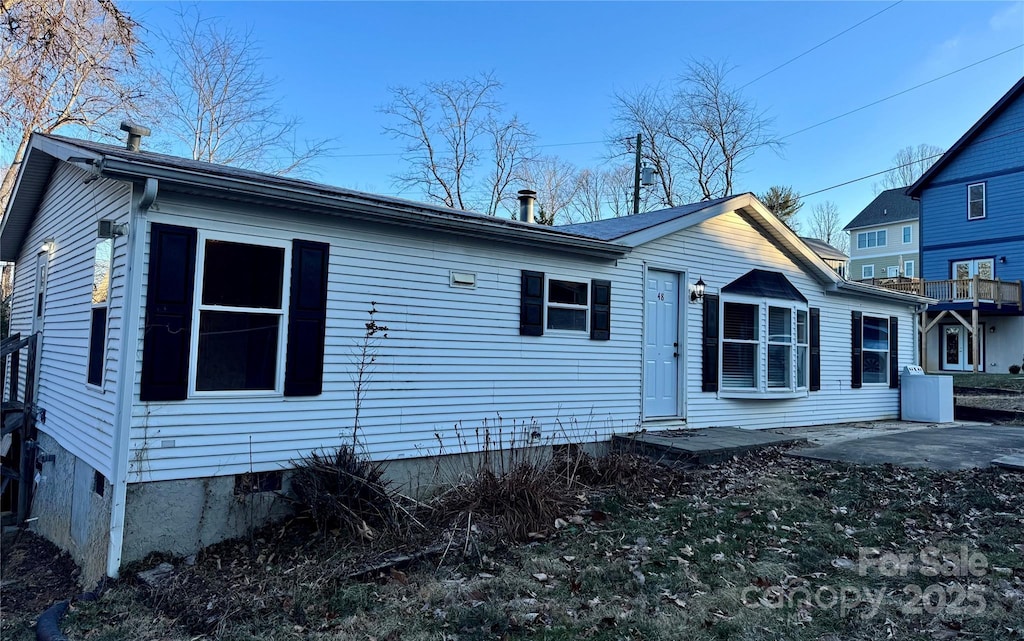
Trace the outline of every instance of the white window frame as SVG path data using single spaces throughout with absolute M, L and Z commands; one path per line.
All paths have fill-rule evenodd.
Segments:
M 287 334 L 289 312 L 291 275 L 291 242 L 272 238 L 199 230 L 197 237 L 196 267 L 194 281 L 192 319 L 190 346 L 188 398 L 231 397 L 270 397 L 283 396 Z M 278 328 L 277 359 L 275 372 L 275 388 L 271 390 L 197 390 L 198 354 L 200 315 L 204 311 L 214 311 L 256 314 L 280 314 L 281 320 Z M 283 249 L 281 309 L 235 307 L 201 304 L 207 240 Z
M 885 229 L 872 231 L 858 232 L 857 237 L 857 249 L 869 249 L 887 246 L 887 234 Z
M 986 194 L 987 188 L 985 182 L 967 184 L 967 220 L 980 220 L 987 217 L 987 209 Z M 975 202 L 981 202 L 981 216 L 971 216 L 971 205 Z M 972 198 L 971 190 L 979 186 L 981 191 L 980 198 Z
M 110 309 L 111 288 L 113 277 L 112 271 L 115 247 L 113 238 L 98 239 L 94 247 L 93 282 L 95 288 L 96 251 L 101 243 L 108 243 L 110 248 L 109 262 L 107 266 L 107 291 L 105 300 L 97 304 L 93 298 L 94 294 L 90 295 L 90 306 L 89 337 L 87 343 L 86 370 L 86 386 L 100 391 L 104 391 L 106 367 L 107 349 L 109 341 Z M 101 363 L 100 379 L 99 383 L 93 383 L 89 381 L 89 361 L 92 352 L 93 314 L 97 308 L 106 308 L 105 323 L 104 325 L 100 359 Z
M 890 347 L 892 339 L 891 334 L 891 323 L 889 318 L 864 314 L 862 318 L 861 327 L 861 374 L 862 386 L 877 387 L 888 387 L 889 385 L 891 351 Z M 885 380 L 880 382 L 873 382 L 869 383 L 864 380 L 864 360 L 865 356 L 868 352 L 875 353 L 882 353 L 886 354 L 886 365 L 883 369 L 885 376 Z M 886 345 L 884 350 L 874 349 L 868 349 L 864 333 L 869 318 L 877 320 L 884 321 L 886 326 Z
M 719 398 L 793 398 L 807 396 L 809 389 L 810 367 L 809 355 L 810 321 L 809 304 L 791 300 L 768 299 L 726 294 L 721 297 L 719 315 L 721 322 L 719 345 Z M 755 359 L 755 387 L 729 387 L 724 383 L 725 360 L 724 347 L 725 343 L 756 344 Z M 758 308 L 758 340 L 725 339 L 725 307 L 726 303 L 753 305 Z M 769 387 L 768 374 L 768 352 L 770 344 L 789 346 L 790 386 L 786 387 Z M 772 340 L 768 333 L 770 308 L 780 308 L 790 310 L 790 340 L 787 344 Z M 806 321 L 804 342 L 799 341 L 798 328 L 798 312 L 803 312 Z M 798 362 L 802 355 L 806 381 L 800 386 Z
M 903 225 L 902 228 L 902 232 L 903 244 L 911 244 L 913 241 L 912 225 Z
M 897 278 L 900 274 L 900 269 L 898 265 L 892 266 L 886 266 L 886 278 Z
M 862 279 L 869 279 L 874 278 L 874 267 L 873 263 L 868 265 L 862 265 Z
M 592 296 L 591 279 L 545 274 L 544 303 L 544 332 L 555 332 L 575 336 L 585 335 L 589 338 L 591 314 Z M 549 301 L 550 291 L 550 285 L 552 281 L 564 282 L 574 284 L 582 284 L 586 287 L 587 299 L 587 305 L 576 305 L 564 303 L 557 303 Z M 550 328 L 548 324 L 550 308 L 578 310 L 584 310 L 585 326 L 583 330 L 556 328 Z
M 903 273 L 904 277 L 911 278 L 916 278 L 915 265 L 915 260 L 905 260 L 903 267 Z

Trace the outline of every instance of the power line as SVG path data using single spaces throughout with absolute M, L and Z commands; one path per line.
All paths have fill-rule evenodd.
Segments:
M 898 1 L 884 8 L 859 22 L 827 39 L 805 51 L 768 71 L 748 82 L 740 87 L 741 90 L 790 64 L 830 42 L 902 3 L 904 0 L 896 0 Z
M 852 110 L 788 134 L 780 138 L 781 141 L 791 137 L 837 120 L 915 90 L 966 70 L 1019 49 L 1024 48 L 1024 43 L 1018 45 L 988 57 L 919 84 L 883 98 L 877 100 Z
M 919 162 L 938 158 L 949 152 L 949 148 L 941 153 L 917 159 L 857 178 L 853 179 L 828 187 L 804 194 L 800 194 L 800 199 L 835 189 L 880 175 L 888 173 L 890 171 L 919 163 Z M 987 138 L 975 140 L 972 144 L 979 144 L 1017 133 L 1024 132 L 1024 127 L 1022 127 L 991 136 Z
M 383 153 L 370 153 L 348 154 L 332 155 L 331 158 L 355 158 L 378 157 L 391 157 L 404 156 L 412 152 L 387 152 Z M 543 144 L 534 146 L 537 148 L 558 147 L 571 146 L 577 146 L 601 144 L 606 144 L 613 141 L 605 140 L 598 140 L 594 141 L 585 141 Z

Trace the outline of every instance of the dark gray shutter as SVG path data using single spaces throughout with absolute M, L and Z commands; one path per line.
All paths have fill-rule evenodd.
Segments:
M 610 340 L 610 280 L 594 280 L 591 284 L 591 340 Z
M 899 384 L 899 380 L 898 319 L 897 317 L 890 317 L 889 322 L 889 388 L 898 388 Z
M 705 294 L 703 298 L 702 382 L 702 392 L 717 392 L 719 388 L 719 341 L 720 331 L 719 308 L 719 295 Z
M 195 229 L 153 223 L 151 229 L 149 265 L 143 347 L 140 400 L 145 401 L 184 400 L 187 396 L 197 235 Z
M 863 320 L 863 316 L 862 312 L 856 311 L 851 312 L 851 388 L 862 388 L 862 373 L 863 369 L 862 352 Z
M 541 336 L 544 331 L 544 274 L 539 272 L 523 270 L 521 277 L 521 304 L 520 335 Z
M 285 371 L 284 396 L 314 396 L 322 393 L 326 322 L 328 268 L 330 248 L 328 244 L 294 239 L 292 247 L 292 260 L 286 366 Z
M 819 391 L 821 388 L 821 358 L 820 335 L 820 308 L 809 308 L 809 350 L 810 354 L 809 375 L 809 391 Z

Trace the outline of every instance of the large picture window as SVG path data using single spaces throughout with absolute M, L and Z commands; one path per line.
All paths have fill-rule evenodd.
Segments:
M 889 319 L 864 316 L 863 323 L 863 384 L 875 383 L 880 384 L 889 384 L 889 348 L 890 350 L 889 329 Z
M 196 393 L 229 391 L 282 392 L 284 332 L 287 324 L 287 277 L 285 266 L 290 264 L 288 244 L 253 244 L 217 238 L 201 238 L 195 300 L 197 323 L 193 324 L 193 351 L 196 355 L 192 388 Z
M 725 301 L 723 305 L 721 387 L 724 392 L 729 390 L 769 394 L 788 391 L 793 392 L 808 388 L 809 329 L 807 308 L 786 303 L 782 304 Z

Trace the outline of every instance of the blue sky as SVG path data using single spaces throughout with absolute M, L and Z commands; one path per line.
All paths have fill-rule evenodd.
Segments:
M 672 82 L 692 56 L 727 61 L 735 67 L 729 78 L 740 86 L 894 3 L 890 2 L 597 2 L 413 2 L 205 2 L 198 5 L 205 16 L 219 16 L 237 28 L 249 27 L 262 45 L 266 73 L 278 80 L 283 110 L 303 119 L 302 135 L 337 137 L 337 155 L 320 162 L 318 180 L 337 185 L 417 199 L 416 192 L 399 192 L 391 177 L 403 170 L 399 143 L 382 133 L 387 118 L 377 110 L 389 100 L 388 88 L 491 72 L 505 84 L 500 98 L 532 128 L 544 149 L 580 166 L 598 166 L 608 156 L 608 144 L 570 144 L 605 140 L 611 135 L 612 94 L 648 84 Z M 907 0 L 744 89 L 747 96 L 775 119 L 775 132 L 783 136 L 904 90 L 1024 43 L 1024 2 L 918 2 Z M 1024 73 L 1024 47 L 836 121 L 787 138 L 781 154 L 763 151 L 744 166 L 735 190 L 760 192 L 775 184 L 790 185 L 805 194 L 887 168 L 898 148 L 923 143 L 948 147 Z M 875 178 L 806 198 L 803 214 L 825 199 L 836 201 L 846 221 L 873 198 Z M 146 29 L 171 28 L 175 3 L 134 2 L 124 5 Z

